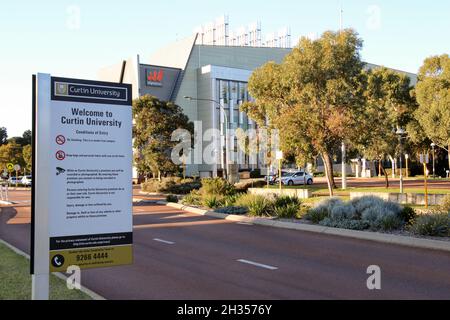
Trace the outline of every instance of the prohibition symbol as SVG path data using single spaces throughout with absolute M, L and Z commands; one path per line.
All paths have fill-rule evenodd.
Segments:
M 60 151 L 57 151 L 55 155 L 57 160 L 63 160 L 65 159 L 65 155 L 66 156 L 64 151 L 58 150 Z
M 65 137 L 62 135 L 58 135 L 56 138 L 56 143 L 59 145 L 63 145 L 66 141 Z

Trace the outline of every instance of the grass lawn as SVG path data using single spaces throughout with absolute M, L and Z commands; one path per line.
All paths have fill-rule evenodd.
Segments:
M 31 276 L 29 273 L 29 260 L 23 256 L 19 255 L 0 242 L 0 300 L 27 300 L 31 299 Z M 50 300 L 91 300 L 89 296 L 78 290 L 68 290 L 64 281 L 52 275 L 50 278 Z

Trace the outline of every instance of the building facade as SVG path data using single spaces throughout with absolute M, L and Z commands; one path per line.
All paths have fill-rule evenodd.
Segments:
M 270 61 L 281 63 L 283 59 L 291 50 L 291 48 L 211 45 L 201 45 L 197 40 L 197 36 L 193 36 L 162 48 L 147 58 L 148 64 L 141 63 L 139 55 L 113 66 L 101 69 L 98 74 L 99 80 L 112 81 L 121 81 L 132 84 L 134 98 L 147 94 L 153 95 L 162 100 L 171 101 L 182 107 L 183 111 L 203 134 L 209 129 L 215 129 L 220 132 L 220 137 L 215 138 L 213 143 L 208 139 L 200 139 L 195 145 L 186 169 L 187 175 L 204 177 L 221 175 L 225 166 L 227 155 L 233 161 L 239 164 L 235 169 L 246 170 L 256 169 L 267 170 L 261 159 L 265 155 L 257 154 L 256 159 L 252 159 L 244 152 L 237 147 L 237 137 L 233 135 L 236 129 L 240 128 L 244 130 L 254 129 L 257 125 L 247 115 L 239 110 L 241 104 L 252 99 L 248 92 L 247 84 L 253 70 Z M 202 152 L 212 147 L 214 161 L 204 161 Z M 414 85 L 416 81 L 416 75 L 408 73 Z

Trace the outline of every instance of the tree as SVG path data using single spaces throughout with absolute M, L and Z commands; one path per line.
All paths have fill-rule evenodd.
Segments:
M 18 144 L 14 142 L 8 142 L 10 143 L 0 146 L 0 169 L 5 169 L 7 164 L 10 163 L 14 164 L 18 164 L 21 166 L 25 165 L 24 164 L 24 160 L 22 154 L 22 147 Z
M 183 113 L 181 108 L 171 102 L 163 102 L 154 97 L 149 95 L 145 95 L 133 101 L 133 115 L 134 123 L 133 130 L 134 146 L 137 150 L 135 160 L 136 165 L 139 172 L 146 175 L 151 173 L 155 176 L 161 177 L 162 174 L 168 174 L 178 172 L 179 168 L 171 159 L 171 153 L 172 149 L 178 142 L 170 140 L 173 132 L 178 129 L 185 129 L 193 133 L 193 125 Z
M 9 141 L 13 141 L 18 144 L 22 146 L 25 146 L 32 143 L 32 135 L 31 130 L 26 130 L 21 137 L 13 137 L 7 140 Z
M 259 114 L 265 114 L 280 132 L 281 144 L 288 150 L 282 150 L 298 155 L 302 153 L 308 156 L 319 153 L 324 163 L 330 196 L 332 195 L 335 184 L 333 176 L 332 153 L 338 148 L 342 141 L 349 141 L 355 136 L 354 127 L 358 122 L 363 110 L 365 100 L 361 84 L 363 79 L 362 73 L 363 65 L 360 56 L 362 41 L 354 31 L 349 29 L 341 32 L 326 32 L 317 40 L 302 38 L 297 46 L 287 55 L 282 63 L 278 65 L 271 62 L 254 71 L 249 81 L 249 92 L 256 99 L 255 103 L 249 106 L 251 118 Z
M 23 161 L 25 165 L 26 170 L 29 172 L 31 171 L 32 167 L 32 148 L 30 144 L 25 146 L 24 146 L 22 150 L 23 157 Z
M 7 129 L 4 127 L 0 127 L 0 146 L 6 144 L 7 142 L 8 137 L 7 133 Z
M 367 82 L 366 93 L 365 93 L 367 101 L 364 120 L 360 123 L 364 127 L 357 130 L 360 132 L 359 147 L 360 152 L 367 158 L 377 160 L 379 167 L 379 171 L 384 173 L 386 181 L 386 187 L 389 187 L 389 181 L 385 170 L 382 164 L 384 159 L 388 156 L 394 159 L 399 147 L 398 138 L 396 132 L 398 128 L 407 128 L 412 130 L 412 126 L 408 126 L 413 119 L 413 114 L 417 106 L 414 96 L 411 94 L 412 88 L 409 77 L 404 74 L 383 67 L 370 70 L 366 72 Z
M 440 147 L 448 151 L 449 168 L 450 166 L 450 56 L 446 54 L 439 56 L 434 56 L 426 59 L 419 71 L 416 89 L 417 100 L 420 105 L 415 115 L 418 122 L 428 138 Z

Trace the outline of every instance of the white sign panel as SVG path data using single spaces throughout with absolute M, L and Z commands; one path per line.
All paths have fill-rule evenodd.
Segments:
M 47 258 L 50 271 L 65 271 L 70 264 L 85 268 L 106 267 L 132 263 L 132 130 L 131 85 L 51 77 L 39 73 L 37 83 L 36 132 L 36 160 L 33 172 L 35 180 L 34 197 L 35 201 L 34 226 L 36 236 L 34 240 L 35 258 L 38 253 L 37 237 L 47 233 L 48 249 Z

